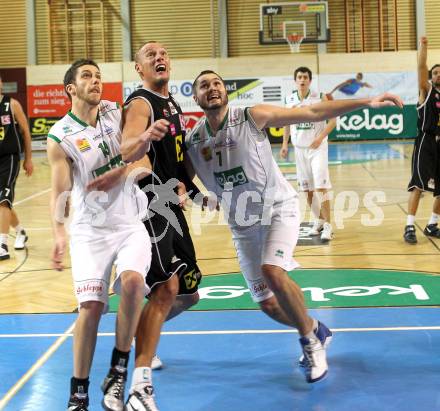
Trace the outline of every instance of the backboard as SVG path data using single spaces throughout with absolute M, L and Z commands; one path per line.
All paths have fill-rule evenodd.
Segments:
M 330 41 L 330 32 L 328 24 L 328 1 L 298 1 L 296 2 L 274 3 L 266 3 L 260 4 L 260 20 L 259 41 L 261 45 L 282 44 L 287 44 L 286 37 L 290 34 L 296 34 L 297 28 L 302 28 L 298 34 L 303 34 L 302 26 L 306 27 L 302 43 L 325 43 Z

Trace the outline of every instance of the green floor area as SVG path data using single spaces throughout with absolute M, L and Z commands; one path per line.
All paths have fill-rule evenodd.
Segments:
M 299 285 L 303 290 L 308 308 L 333 307 L 386 307 L 409 306 L 435 306 L 440 305 L 440 276 L 434 274 L 404 271 L 381 270 L 345 269 L 334 270 L 301 269 L 288 273 Z M 201 300 L 193 310 L 254 309 L 258 307 L 252 300 L 241 273 L 230 273 L 204 277 L 200 289 Z M 116 311 L 120 297 L 114 295 L 110 299 L 110 311 Z

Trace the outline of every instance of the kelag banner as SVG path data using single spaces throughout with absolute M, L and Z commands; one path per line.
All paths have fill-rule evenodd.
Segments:
M 337 118 L 336 127 L 329 136 L 330 140 L 365 140 L 407 138 L 412 138 L 416 136 L 417 132 L 417 113 L 415 105 L 406 105 L 401 109 L 389 107 L 378 110 L 372 109 L 366 109 L 358 110 L 347 115 L 343 116 Z

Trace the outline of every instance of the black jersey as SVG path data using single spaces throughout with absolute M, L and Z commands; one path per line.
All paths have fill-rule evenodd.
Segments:
M 166 184 L 172 178 L 184 182 L 188 192 L 193 198 L 199 192 L 198 188 L 192 183 L 187 174 L 183 163 L 184 157 L 184 144 L 186 132 L 185 121 L 181 108 L 171 95 L 167 97 L 160 94 L 144 88 L 140 88 L 131 94 L 125 102 L 125 106 L 138 97 L 149 103 L 151 115 L 149 126 L 155 121 L 161 119 L 165 119 L 170 122 L 169 131 L 162 140 L 152 142 L 148 154 L 154 173 L 139 181 L 139 186 L 142 188 L 148 185 Z M 152 192 L 147 192 L 151 201 Z
M 418 105 L 417 109 L 418 111 L 418 129 L 422 132 L 432 135 L 436 136 L 440 136 L 440 91 L 435 88 L 431 84 L 431 87 L 423 103 Z
M 4 96 L 0 102 L 0 156 L 12 154 L 17 154 L 21 153 L 23 145 L 22 138 L 20 134 L 12 111 L 11 102 L 11 98 L 8 96 Z

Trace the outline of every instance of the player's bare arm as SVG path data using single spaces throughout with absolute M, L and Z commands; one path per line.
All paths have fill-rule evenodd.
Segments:
M 11 104 L 14 117 L 17 122 L 22 136 L 23 136 L 24 150 L 24 158 L 23 167 L 27 176 L 31 176 L 33 171 L 32 153 L 31 142 L 31 136 L 28 123 L 25 115 L 21 105 L 17 100 L 11 98 Z
M 289 147 L 290 130 L 290 126 L 285 126 L 283 132 L 283 139 L 282 146 L 280 152 L 280 157 L 284 159 L 286 159 L 288 155 Z
M 47 151 L 48 159 L 51 169 L 51 187 L 50 208 L 52 225 L 54 237 L 54 243 L 51 257 L 53 268 L 61 271 L 64 267 L 63 261 L 66 249 L 67 240 L 64 224 L 64 217 L 68 206 L 66 193 L 70 191 L 72 187 L 72 172 L 70 164 L 64 152 L 55 141 L 48 139 L 47 146 Z
M 422 36 L 420 39 L 419 45 L 418 60 L 418 65 L 417 72 L 418 70 L 419 93 L 419 103 L 423 103 L 430 88 L 429 77 L 429 72 L 427 64 L 427 55 L 428 41 L 427 37 Z
M 125 109 L 123 115 L 123 128 L 122 135 L 121 152 L 123 160 L 129 162 L 141 159 L 148 150 L 150 141 L 157 141 L 162 139 L 168 130 L 169 122 L 164 119 L 157 120 L 147 128 L 151 118 L 150 108 L 146 102 L 140 99 L 134 99 Z
M 385 93 L 378 96 L 371 98 L 326 101 L 308 106 L 289 109 L 265 104 L 257 105 L 250 109 L 250 114 L 259 129 L 270 127 L 280 127 L 301 122 L 313 122 L 320 121 L 335 117 L 364 107 L 377 108 L 392 106 L 403 107 L 403 101 L 397 96 L 389 93 Z

